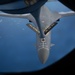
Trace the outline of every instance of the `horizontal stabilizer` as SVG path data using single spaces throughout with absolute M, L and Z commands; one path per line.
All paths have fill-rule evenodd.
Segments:
M 40 34 L 40 31 L 31 24 L 29 24 L 31 23 L 27 24 L 28 27 L 38 34 Z
M 75 11 L 75 1 L 73 0 L 59 0 L 60 2 L 72 10 Z

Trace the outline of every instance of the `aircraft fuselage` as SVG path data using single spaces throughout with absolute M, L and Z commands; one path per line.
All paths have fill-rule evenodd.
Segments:
M 40 37 L 40 33 L 36 20 L 32 20 L 32 22 L 33 22 L 35 26 L 32 26 L 31 24 L 31 29 L 35 31 L 36 33 L 36 46 L 38 54 L 40 61 L 44 64 L 47 60 L 49 56 L 50 52 L 51 44 L 52 46 L 51 41 L 51 30 L 50 32 L 51 28 L 53 28 L 57 23 L 57 21 L 60 17 L 61 16 L 57 14 L 59 13 L 54 12 L 50 12 L 50 11 L 47 7 L 43 6 L 42 5 L 40 13 L 40 17 L 41 25 L 40 23 L 41 27 L 41 28 L 44 34 L 44 38 L 43 39 Z M 44 32 L 46 32 L 47 31 L 46 35 Z M 44 11 L 44 12 L 43 13 L 43 11 Z M 49 30 L 49 31 L 48 32 L 48 30 Z

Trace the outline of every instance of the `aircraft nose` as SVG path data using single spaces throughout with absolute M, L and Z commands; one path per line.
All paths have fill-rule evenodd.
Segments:
M 49 50 L 44 48 L 40 49 L 38 52 L 39 58 L 43 65 L 47 60 L 49 55 Z

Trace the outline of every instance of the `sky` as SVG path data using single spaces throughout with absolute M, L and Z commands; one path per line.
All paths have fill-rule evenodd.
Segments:
M 60 19 L 59 23 L 52 29 L 51 34 L 51 41 L 54 45 L 55 44 L 51 49 L 49 54 L 50 54 L 48 59 L 46 63 L 44 64 L 42 64 L 39 60 L 36 48 L 36 36 L 35 32 L 34 32 L 25 25 L 29 22 L 28 21 L 27 19 L 13 18 L 4 17 L 0 17 L 0 72 L 25 72 L 36 71 L 44 68 L 48 66 L 49 66 L 62 58 L 67 54 L 70 53 L 73 48 L 75 48 L 75 34 L 74 36 L 75 30 L 75 16 L 68 16 L 70 17 L 65 17 Z M 51 2 L 50 4 L 50 2 L 45 4 L 50 10 L 51 11 L 59 11 L 57 12 L 64 11 L 70 11 L 70 9 L 69 9 L 60 3 L 58 2 Z

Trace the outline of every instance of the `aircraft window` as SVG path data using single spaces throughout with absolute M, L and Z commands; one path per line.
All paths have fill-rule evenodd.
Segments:
M 36 3 L 38 0 L 24 0 L 25 3 L 27 7 L 32 5 Z

